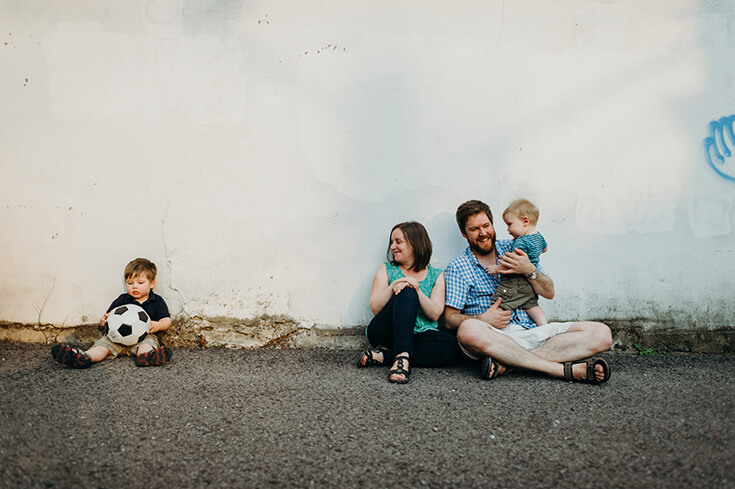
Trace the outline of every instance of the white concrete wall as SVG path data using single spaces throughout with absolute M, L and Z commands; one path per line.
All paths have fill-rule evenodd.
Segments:
M 96 322 L 111 300 L 123 290 L 122 269 L 130 259 L 144 255 L 160 265 L 158 288 L 176 315 L 245 318 L 282 313 L 303 322 L 338 327 L 366 324 L 370 316 L 367 301 L 373 273 L 383 258 L 391 225 L 412 218 L 426 223 L 435 244 L 434 265 L 444 266 L 465 246 L 453 221 L 456 206 L 471 197 L 486 200 L 498 215 L 510 199 L 526 195 L 542 208 L 540 227 L 551 245 L 542 263 L 556 281 L 557 299 L 542 303 L 551 318 L 674 320 L 682 328 L 733 324 L 735 156 L 727 156 L 721 142 L 704 154 L 709 122 L 735 114 L 735 12 L 731 1 L 663 0 L 630 1 L 465 0 L 449 2 L 377 0 L 372 2 L 314 1 L 75 0 L 69 2 L 2 0 L 0 4 L 0 255 L 0 321 L 67 325 Z M 735 147 L 727 135 L 723 146 Z

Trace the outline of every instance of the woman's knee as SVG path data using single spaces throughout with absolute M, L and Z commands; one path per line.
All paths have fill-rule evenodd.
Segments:
M 407 305 L 414 305 L 418 306 L 419 302 L 418 295 L 417 291 L 413 288 L 407 286 L 400 291 L 394 298 L 397 303 L 404 306 Z

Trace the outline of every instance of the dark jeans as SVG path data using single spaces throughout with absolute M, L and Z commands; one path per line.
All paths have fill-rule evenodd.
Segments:
M 385 363 L 390 364 L 395 354 L 407 351 L 411 359 L 411 365 L 422 367 L 439 367 L 449 365 L 457 361 L 461 353 L 455 336 L 443 331 L 431 330 L 415 334 L 413 332 L 419 308 L 418 294 L 412 287 L 406 287 L 398 295 L 394 295 L 382 310 L 372 319 L 367 328 L 367 336 L 370 343 L 373 347 L 382 346 L 388 347 L 388 351 L 384 353 Z

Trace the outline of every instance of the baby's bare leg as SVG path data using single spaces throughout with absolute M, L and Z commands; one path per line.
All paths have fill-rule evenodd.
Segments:
M 539 305 L 526 310 L 526 311 L 531 318 L 537 326 L 548 324 L 548 322 L 542 309 Z

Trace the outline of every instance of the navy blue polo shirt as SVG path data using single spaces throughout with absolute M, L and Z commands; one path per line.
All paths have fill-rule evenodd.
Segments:
M 132 296 L 126 293 L 122 294 L 116 299 L 111 304 L 107 311 L 108 312 L 122 305 L 133 304 L 141 306 L 148 314 L 152 321 L 159 321 L 170 316 L 168 308 L 163 298 L 151 291 L 147 300 L 142 303 L 137 302 Z

